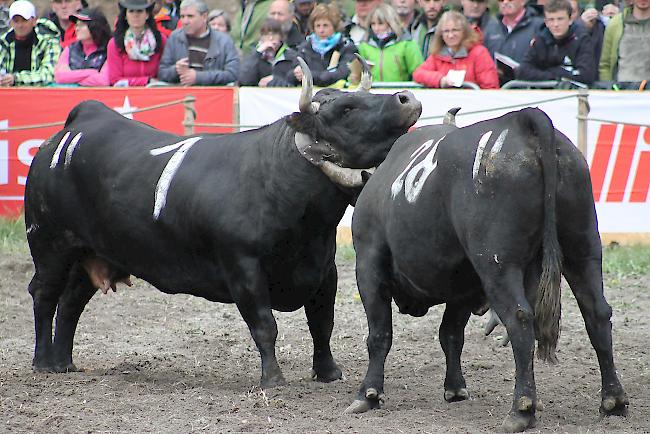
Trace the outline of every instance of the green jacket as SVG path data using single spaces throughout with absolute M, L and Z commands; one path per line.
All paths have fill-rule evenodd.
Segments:
M 249 54 L 259 40 L 259 33 L 260 29 L 267 17 L 269 8 L 273 0 L 246 0 L 246 4 L 243 9 L 240 8 L 235 19 L 230 33 L 236 48 L 244 54 Z
M 609 21 L 605 30 L 603 43 L 599 65 L 599 80 L 604 81 L 615 80 L 616 74 L 618 67 L 618 50 L 623 33 L 624 23 L 624 19 L 632 12 L 632 7 L 623 9 L 623 12 L 616 15 Z
M 411 40 L 402 38 L 388 42 L 382 49 L 377 45 L 376 41 L 371 38 L 369 41 L 360 43 L 358 50 L 361 56 L 368 61 L 373 63 L 372 72 L 372 81 L 385 82 L 410 81 L 414 70 L 424 61 L 417 43 Z
M 61 50 L 59 39 L 59 32 L 55 24 L 49 20 L 41 18 L 37 20 L 34 30 L 36 34 L 36 39 L 32 48 L 31 57 L 31 69 L 13 73 L 15 57 L 15 38 L 13 29 L 3 34 L 0 38 L 0 69 L 4 69 L 6 72 L 14 74 L 14 85 L 19 86 L 41 86 L 49 84 L 54 81 L 54 69 L 58 60 Z

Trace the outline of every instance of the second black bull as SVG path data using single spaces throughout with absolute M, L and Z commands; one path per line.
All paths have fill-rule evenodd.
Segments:
M 231 135 L 176 136 L 125 118 L 97 101 L 82 102 L 70 112 L 64 128 L 41 147 L 31 165 L 25 192 L 25 218 L 28 242 L 36 270 L 28 289 L 33 298 L 36 339 L 33 367 L 40 371 L 64 372 L 76 369 L 72 356 L 74 336 L 80 315 L 98 287 L 105 291 L 135 274 L 165 293 L 188 293 L 218 302 L 235 303 L 249 328 L 262 358 L 261 386 L 268 387 L 285 382 L 274 352 L 278 328 L 271 310 L 292 311 L 304 306 L 314 346 L 312 375 L 320 381 L 332 381 L 342 376 L 330 350 L 337 280 L 335 257 L 336 226 L 362 186 L 361 169 L 374 167 L 383 161 L 396 139 L 418 120 L 422 106 L 409 91 L 386 95 L 369 94 L 369 75 L 365 73 L 361 90 L 353 93 L 324 88 L 312 96 L 311 75 L 303 62 L 305 73 L 299 111 L 259 129 Z M 51 329 L 56 311 L 54 337 Z

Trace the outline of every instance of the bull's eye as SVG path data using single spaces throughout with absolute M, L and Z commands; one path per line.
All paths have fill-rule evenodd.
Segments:
M 343 113 L 341 114 L 345 115 L 349 114 L 351 112 L 352 108 L 348 107 L 347 107 L 343 109 Z

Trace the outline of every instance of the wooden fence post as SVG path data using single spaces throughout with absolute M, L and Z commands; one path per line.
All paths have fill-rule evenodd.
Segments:
M 193 95 L 186 95 L 183 100 L 184 110 L 184 118 L 182 123 L 184 128 L 184 135 L 190 135 L 194 134 L 194 125 L 196 117 L 195 103 L 196 99 Z
M 587 121 L 590 110 L 588 99 L 588 89 L 578 89 L 578 113 L 577 117 L 578 121 L 577 142 L 578 149 L 582 152 L 583 156 L 587 159 L 587 131 L 588 121 Z

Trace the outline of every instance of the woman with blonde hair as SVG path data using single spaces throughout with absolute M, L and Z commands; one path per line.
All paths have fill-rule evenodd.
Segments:
M 347 65 L 355 59 L 354 55 L 357 51 L 355 44 L 350 40 L 344 37 L 340 31 L 341 27 L 341 15 L 334 2 L 329 4 L 320 4 L 315 7 L 309 17 L 309 25 L 312 32 L 303 43 L 296 47 L 295 53 L 304 59 L 312 72 L 314 85 L 323 87 L 332 85 L 342 80 L 346 80 L 351 71 Z M 292 60 L 294 66 L 287 78 L 290 85 L 298 86 L 302 79 L 302 70 L 299 66 L 294 54 Z
M 410 80 L 414 71 L 423 61 L 418 44 L 414 41 L 404 32 L 398 16 L 393 7 L 381 2 L 369 15 L 370 30 L 368 40 L 359 44 L 359 54 L 372 65 L 372 75 L 373 81 L 385 81 L 389 82 Z
M 430 54 L 426 61 L 413 73 L 413 80 L 428 87 L 440 88 L 451 87 L 460 87 L 463 82 L 473 82 L 483 89 L 496 89 L 500 86 L 495 64 L 487 49 L 479 41 L 480 37 L 471 27 L 464 15 L 456 11 L 448 11 L 441 16 L 431 45 Z

